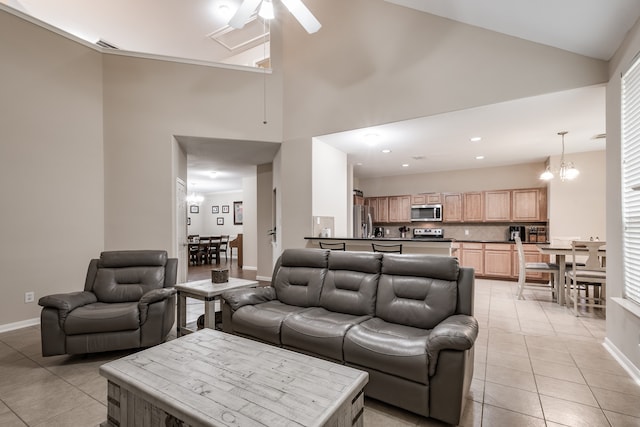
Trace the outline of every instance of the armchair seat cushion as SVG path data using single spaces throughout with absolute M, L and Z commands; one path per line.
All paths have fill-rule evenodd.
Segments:
M 240 307 L 234 314 L 234 332 L 239 334 L 256 338 L 277 345 L 281 345 L 280 334 L 282 323 L 290 315 L 306 310 L 308 308 L 285 304 L 277 300 L 267 302 L 254 305 L 248 305 Z
M 349 329 L 358 324 L 371 318 L 369 315 L 360 316 L 329 311 L 319 306 L 293 315 L 284 320 L 281 333 L 282 345 L 290 347 L 338 361 L 343 361 L 343 343 L 345 335 Z
M 98 302 L 77 308 L 69 313 L 64 324 L 64 332 L 69 335 L 86 334 L 106 332 L 115 332 L 140 329 L 140 317 L 137 302 L 119 303 L 104 303 Z
M 346 335 L 344 345 L 344 358 L 347 363 L 372 369 L 424 384 L 429 384 L 428 377 L 428 366 L 427 341 L 430 334 L 430 330 L 386 322 L 379 318 L 372 318 L 350 329 Z

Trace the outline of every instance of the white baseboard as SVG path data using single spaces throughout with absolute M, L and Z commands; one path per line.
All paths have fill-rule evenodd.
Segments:
M 258 276 L 257 275 L 256 280 L 260 281 L 264 281 L 271 282 L 272 278 L 271 276 Z
M 605 348 L 618 362 L 636 382 L 636 383 L 640 384 L 640 369 L 633 364 L 608 338 L 605 338 L 603 345 Z
M 253 271 L 257 271 L 257 267 L 255 266 L 251 266 L 243 265 L 242 269 L 245 270 Z
M 35 318 L 22 321 L 1 325 L 0 326 L 0 333 L 7 332 L 31 326 L 38 325 L 40 322 L 40 318 Z

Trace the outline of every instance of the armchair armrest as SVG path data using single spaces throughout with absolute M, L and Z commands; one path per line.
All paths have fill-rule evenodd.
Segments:
M 253 305 L 270 301 L 276 299 L 275 289 L 270 286 L 266 287 L 263 287 L 240 289 L 229 291 L 222 294 L 222 299 L 235 311 L 241 307 L 247 305 Z
M 140 314 L 140 320 L 141 324 L 145 323 L 148 315 L 149 305 L 155 303 L 166 300 L 174 295 L 177 291 L 173 288 L 161 288 L 157 289 L 154 289 L 144 294 L 139 301 L 138 305 Z
M 435 327 L 429 336 L 427 342 L 427 352 L 429 355 L 429 375 L 432 376 L 435 374 L 439 352 L 443 350 L 466 350 L 472 347 L 477 337 L 478 331 L 478 322 L 474 317 L 466 315 L 454 315 L 449 317 Z
M 61 294 L 55 294 L 42 297 L 38 300 L 38 304 L 43 307 L 47 307 L 57 309 L 60 323 L 62 325 L 66 319 L 68 313 L 76 308 L 89 304 L 97 302 L 97 297 L 93 292 L 85 291 L 78 292 Z

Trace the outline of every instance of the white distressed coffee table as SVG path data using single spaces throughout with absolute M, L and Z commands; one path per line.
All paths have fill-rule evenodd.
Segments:
M 108 379 L 108 420 L 102 425 L 123 427 L 178 426 L 363 426 L 364 387 L 368 381 L 368 373 L 338 364 L 210 329 L 204 329 L 199 331 L 108 363 L 100 367 L 100 374 Z
M 178 337 L 195 331 L 187 328 L 187 313 L 186 298 L 192 298 L 204 301 L 204 326 L 207 328 L 215 329 L 215 300 L 219 298 L 221 294 L 229 290 L 243 288 L 254 287 L 258 286 L 258 282 L 254 280 L 248 280 L 236 278 L 229 278 L 229 282 L 217 283 L 213 283 L 208 279 L 177 284 L 174 286 L 177 291 L 177 317 L 176 328 Z

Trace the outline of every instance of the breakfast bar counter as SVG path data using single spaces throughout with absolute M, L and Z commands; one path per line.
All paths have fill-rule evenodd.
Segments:
M 307 241 L 306 248 L 319 248 L 319 242 L 336 243 L 345 242 L 346 251 L 372 251 L 372 243 L 387 244 L 402 244 L 402 252 L 408 254 L 413 253 L 452 256 L 452 245 L 453 239 L 443 238 L 370 238 L 366 239 L 360 238 L 337 238 L 304 237 Z

